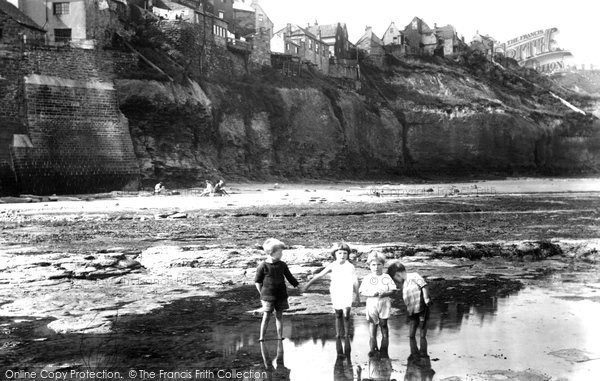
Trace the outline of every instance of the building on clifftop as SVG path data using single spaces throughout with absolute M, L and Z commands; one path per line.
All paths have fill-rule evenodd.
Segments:
M 45 37 L 45 30 L 39 25 L 15 6 L 6 0 L 0 0 L 0 44 L 13 44 L 34 41 L 43 41 Z
M 421 19 L 415 16 L 412 21 L 405 27 L 403 33 L 407 46 L 407 54 L 424 55 L 433 55 L 438 43 L 438 42 L 433 30 Z
M 459 38 L 455 29 L 452 25 L 448 24 L 448 25 L 441 27 L 437 27 L 437 25 L 434 25 L 434 29 L 433 31 L 437 39 L 438 43 L 438 48 L 442 55 L 446 57 L 455 55 L 457 54 L 466 47 L 466 44 Z
M 404 37 L 402 31 L 398 28 L 396 26 L 394 22 L 391 22 L 384 34 L 383 33 L 382 41 L 384 45 L 404 45 Z
M 337 59 L 342 59 L 355 58 L 350 56 L 350 44 L 346 24 L 338 22 L 337 24 L 320 25 L 315 22 L 315 24 L 307 27 L 307 30 L 316 36 L 320 36 L 322 41 L 326 43 L 329 47 L 329 55 Z
M 481 34 L 477 31 L 472 40 L 470 44 L 471 48 L 482 53 L 487 57 L 492 57 L 494 53 L 494 49 L 496 41 L 493 37 L 486 35 Z
M 383 63 L 384 51 L 384 46 L 382 40 L 372 31 L 372 27 L 366 26 L 364 35 L 356 42 L 356 50 L 362 51 L 366 54 L 368 59 L 372 60 L 376 64 L 380 65 Z
M 288 24 L 286 27 L 274 33 L 271 43 L 271 52 L 296 57 L 305 62 L 315 67 L 324 74 L 329 73 L 329 45 L 320 39 L 320 37 L 309 32 L 307 28 L 303 28 L 296 25 Z
M 82 48 L 92 48 L 103 41 L 111 39 L 111 30 L 123 30 L 121 23 L 127 17 L 128 7 L 126 0 L 77 0 L 51 1 L 29 0 L 19 0 L 19 9 L 43 28 L 46 32 L 46 43 L 56 45 L 70 45 Z

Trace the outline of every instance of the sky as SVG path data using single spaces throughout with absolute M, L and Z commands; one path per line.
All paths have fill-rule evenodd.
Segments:
M 596 69 L 600 69 L 600 48 L 597 43 L 600 26 L 600 2 L 596 0 L 506 0 L 499 1 L 471 0 L 436 0 L 422 1 L 378 0 L 359 1 L 355 0 L 258 0 L 260 4 L 275 25 L 275 32 L 289 23 L 305 26 L 309 23 L 327 24 L 341 22 L 346 22 L 351 42 L 356 42 L 364 32 L 366 26 L 372 26 L 375 34 L 381 37 L 392 21 L 402 30 L 416 15 L 424 20 L 430 27 L 450 24 L 455 27 L 459 36 L 463 35 L 466 42 L 470 42 L 477 31 L 490 36 L 501 42 L 538 30 L 554 27 L 559 28 L 559 34 L 555 38 L 558 47 L 570 51 L 575 56 L 565 63 L 589 66 L 592 63 Z

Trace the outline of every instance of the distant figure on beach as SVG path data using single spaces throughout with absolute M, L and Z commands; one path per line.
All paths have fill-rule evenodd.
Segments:
M 229 196 L 229 194 L 224 188 L 224 184 L 225 186 L 224 180 L 221 179 L 214 187 L 213 190 L 213 194 L 216 195 L 221 196 L 225 196 L 225 195 Z
M 366 306 L 366 317 L 369 323 L 370 345 L 369 357 L 379 354 L 384 357 L 387 357 L 387 350 L 389 342 L 389 332 L 387 322 L 391 312 L 391 302 L 390 297 L 396 289 L 396 285 L 388 274 L 383 273 L 383 269 L 385 262 L 385 256 L 381 253 L 373 252 L 368 256 L 367 263 L 371 270 L 371 274 L 366 275 L 363 279 L 359 289 L 360 294 L 367 297 Z M 382 336 L 380 348 L 377 345 L 377 329 L 379 325 Z
M 260 294 L 263 315 L 260 329 L 259 342 L 264 341 L 265 335 L 269 322 L 272 313 L 275 312 L 277 335 L 277 340 L 283 340 L 283 311 L 289 309 L 287 288 L 285 278 L 293 287 L 297 287 L 299 283 L 291 273 L 286 263 L 281 260 L 285 244 L 274 238 L 269 238 L 264 242 L 263 247 L 264 251 L 267 256 L 266 260 L 259 264 L 256 272 L 255 281 L 256 287 Z
M 200 196 L 202 197 L 207 196 L 212 196 L 214 188 L 212 183 L 208 180 L 206 180 L 206 185 L 205 189 L 201 192 Z
M 155 195 L 162 194 L 166 193 L 166 189 L 162 183 L 163 182 L 160 182 L 155 185 L 154 192 Z
M 407 309 L 407 316 L 409 323 L 409 341 L 411 352 L 411 356 L 424 361 L 429 360 L 426 335 L 427 331 L 427 322 L 429 318 L 429 306 L 432 304 L 426 281 L 418 273 L 407 273 L 404 265 L 399 262 L 393 262 L 388 268 L 387 273 L 394 281 L 399 289 L 402 289 L 402 296 Z M 420 348 L 417 347 L 416 338 L 416 332 L 418 327 L 420 331 Z
M 336 335 L 338 338 L 344 336 L 349 338 L 350 332 L 349 326 L 350 320 L 350 312 L 353 301 L 360 303 L 359 292 L 358 294 L 359 285 L 356 273 L 355 268 L 349 260 L 349 256 L 351 251 L 350 247 L 344 243 L 339 243 L 334 245 L 331 255 L 334 261 L 326 266 L 325 268 L 308 282 L 302 291 L 307 291 L 312 284 L 326 275 L 331 272 L 330 294 L 332 303 L 336 316 Z

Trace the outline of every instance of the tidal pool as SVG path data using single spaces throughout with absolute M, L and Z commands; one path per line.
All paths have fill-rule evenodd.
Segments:
M 336 341 L 333 315 L 308 318 L 301 316 L 287 318 L 284 336 L 290 338 L 283 341 L 283 363 L 286 371 L 273 373 L 273 377 L 294 380 L 323 379 L 349 380 L 352 373 L 355 380 L 360 366 L 362 379 L 369 378 L 369 372 L 373 379 L 438 380 L 455 376 L 464 379 L 493 370 L 508 370 L 524 372 L 520 379 L 536 379 L 532 374 L 547 375 L 547 379 L 592 380 L 600 376 L 600 299 L 598 277 L 596 273 L 582 274 L 555 274 L 543 280 L 532 281 L 520 291 L 501 296 L 492 296 L 473 303 L 438 299 L 433 306 L 428 328 L 428 350 L 430 357 L 430 367 L 425 362 L 419 366 L 407 360 L 410 354 L 407 325 L 404 315 L 395 316 L 389 320 L 390 334 L 389 352 L 391 371 L 385 371 L 389 366 L 379 360 L 368 360 L 368 326 L 364 317 L 356 313 L 353 317 L 354 332 L 349 342 Z M 258 324 L 253 327 L 239 327 L 236 334 L 229 336 L 223 332 L 214 332 L 214 341 L 226 356 L 244 350 L 251 356 L 260 359 L 261 349 L 257 339 Z M 278 341 L 274 340 L 265 342 L 268 359 L 276 357 Z M 349 345 L 351 349 L 349 360 L 337 355 Z M 488 379 L 507 379 L 499 371 Z
M 114 333 L 107 335 L 56 335 L 43 328 L 47 321 L 40 321 L 38 328 L 23 322 L 2 325 L 10 328 L 12 337 L 23 344 L 2 348 L 1 369 L 46 369 L 145 370 L 180 372 L 214 370 L 212 378 L 194 374 L 195 379 L 351 380 L 356 379 L 399 380 L 596 380 L 600 374 L 600 284 L 598 271 L 557 273 L 539 279 L 525 279 L 526 285 L 502 287 L 503 279 L 472 279 L 437 285 L 428 328 L 428 345 L 429 361 L 407 361 L 410 354 L 407 323 L 401 309 L 389 321 L 390 332 L 389 359 L 368 356 L 368 325 L 359 307 L 352 316 L 352 334 L 348 341 L 335 339 L 334 314 L 285 316 L 284 341 L 273 340 L 274 321 L 270 327 L 268 339 L 262 344 L 257 341 L 260 318 L 240 311 L 255 303 L 249 301 L 252 289 L 240 289 L 216 298 L 180 300 L 148 315 L 124 317 L 115 322 Z M 233 369 L 245 373 L 238 377 L 215 373 Z M 506 371 L 523 372 L 516 375 L 506 376 Z M 181 372 L 179 379 L 190 379 Z M 402 307 L 398 299 L 392 304 Z M 350 356 L 339 356 L 345 351 Z

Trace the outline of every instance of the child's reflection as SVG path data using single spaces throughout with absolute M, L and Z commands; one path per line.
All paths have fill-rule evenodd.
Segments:
M 277 340 L 277 350 L 275 359 L 273 360 L 270 356 L 267 346 L 264 342 L 260 342 L 260 347 L 266 374 L 267 374 L 267 380 L 280 381 L 290 381 L 290 374 L 291 370 L 285 367 L 284 362 L 284 353 L 282 340 Z
M 391 361 L 388 355 L 388 347 L 384 343 L 381 347 L 378 353 L 369 357 L 369 359 L 366 377 L 361 379 L 360 372 L 358 376 L 358 381 L 389 381 L 391 378 L 392 370 L 392 366 Z
M 336 344 L 336 348 L 337 356 L 336 361 L 334 367 L 334 381 L 354 381 L 353 368 L 351 360 L 351 346 L 349 337 L 346 336 L 343 342 L 341 337 L 337 337 Z
M 431 381 L 435 372 L 431 367 L 430 357 L 427 354 L 427 341 L 425 337 L 421 337 L 420 342 L 420 348 L 417 347 L 416 337 L 410 337 L 410 343 L 411 353 L 407 360 L 407 367 L 405 377 L 405 381 Z

